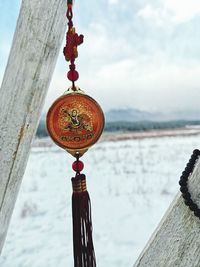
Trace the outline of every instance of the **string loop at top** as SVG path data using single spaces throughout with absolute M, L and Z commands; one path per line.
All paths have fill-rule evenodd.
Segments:
M 69 21 L 69 23 L 72 19 L 73 18 L 72 5 L 70 5 L 72 4 L 68 5 L 67 9 L 66 16 Z M 71 28 L 73 26 L 72 24 Z

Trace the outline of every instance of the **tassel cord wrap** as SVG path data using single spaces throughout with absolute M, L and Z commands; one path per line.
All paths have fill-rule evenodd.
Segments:
M 74 252 L 74 267 L 96 267 L 96 262 L 94 249 L 92 237 L 92 227 L 91 208 L 91 204 L 89 195 L 87 190 L 86 183 L 86 179 L 84 174 L 77 174 L 75 178 L 72 178 L 72 186 L 73 190 L 72 201 L 73 228 Z

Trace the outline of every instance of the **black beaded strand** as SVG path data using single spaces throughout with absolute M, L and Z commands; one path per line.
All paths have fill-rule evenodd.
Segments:
M 200 155 L 200 150 L 196 149 L 195 149 L 188 163 L 179 180 L 180 190 L 184 199 L 185 205 L 187 205 L 191 211 L 193 211 L 195 216 L 199 218 L 200 220 L 200 208 L 198 208 L 197 204 L 194 203 L 191 197 L 191 195 L 188 189 L 188 179 L 190 175 L 193 171 L 197 160 Z

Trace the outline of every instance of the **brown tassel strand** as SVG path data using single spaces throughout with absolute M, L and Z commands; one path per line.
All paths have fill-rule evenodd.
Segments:
M 73 229 L 74 251 L 74 267 L 96 267 L 96 262 L 94 249 L 92 237 L 92 227 L 91 208 L 91 204 L 89 195 L 87 190 L 86 183 L 86 178 L 84 174 L 79 174 L 74 178 L 72 178 L 73 195 L 72 196 L 72 205 L 73 225 Z

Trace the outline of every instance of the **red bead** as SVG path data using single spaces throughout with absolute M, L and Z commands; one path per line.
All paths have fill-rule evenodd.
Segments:
M 75 70 L 70 70 L 67 75 L 68 79 L 71 81 L 77 81 L 79 77 L 79 75 L 77 71 Z
M 73 170 L 77 172 L 81 172 L 83 170 L 84 166 L 83 162 L 81 161 L 75 161 L 74 163 L 73 161 L 72 168 Z

